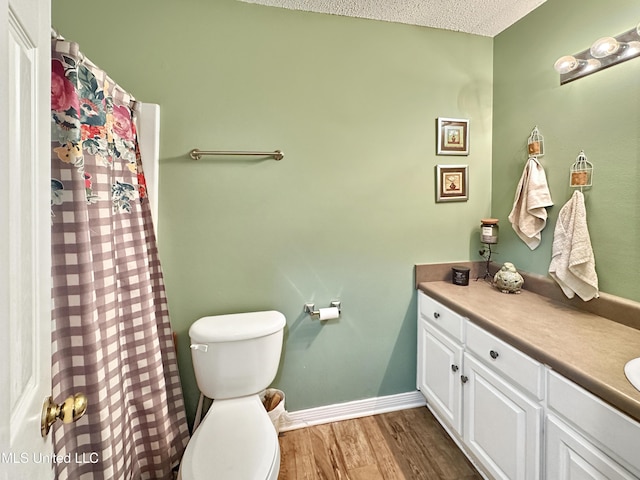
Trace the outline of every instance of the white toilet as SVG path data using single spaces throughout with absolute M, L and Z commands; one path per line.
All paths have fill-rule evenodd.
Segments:
M 204 395 L 214 400 L 211 407 L 193 435 L 187 446 L 181 462 L 179 478 L 183 480 L 209 479 L 230 480 L 277 480 L 280 463 L 280 451 L 276 430 L 261 401 L 259 394 L 268 387 L 275 377 L 279 365 L 286 319 L 282 313 L 275 311 L 264 311 L 204 317 L 196 321 L 189 329 L 194 370 L 198 386 Z

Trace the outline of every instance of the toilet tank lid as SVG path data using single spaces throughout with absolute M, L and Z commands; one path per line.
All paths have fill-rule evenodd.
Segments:
M 202 317 L 192 324 L 189 330 L 189 335 L 192 342 L 212 343 L 217 342 L 237 341 L 260 337 L 272 334 L 284 328 L 286 321 L 285 316 L 279 311 L 262 311 L 260 312 L 252 312 L 221 315 Z

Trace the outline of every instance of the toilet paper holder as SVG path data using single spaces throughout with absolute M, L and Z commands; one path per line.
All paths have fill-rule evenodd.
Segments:
M 314 303 L 305 303 L 303 312 L 311 316 L 312 319 L 320 319 L 321 315 L 320 309 L 316 310 Z M 338 317 L 341 313 L 341 301 L 332 301 L 330 304 L 330 308 L 337 308 L 338 312 Z

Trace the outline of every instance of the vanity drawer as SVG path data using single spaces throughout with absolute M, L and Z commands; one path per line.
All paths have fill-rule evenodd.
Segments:
M 426 321 L 452 336 L 454 338 L 462 342 L 463 338 L 464 317 L 456 313 L 452 310 L 426 295 L 422 292 L 419 292 L 419 313 Z
M 472 352 L 487 365 L 511 379 L 539 399 L 543 399 L 543 378 L 544 368 L 542 364 L 521 352 L 512 346 L 469 321 L 466 330 L 466 345 L 468 350 Z

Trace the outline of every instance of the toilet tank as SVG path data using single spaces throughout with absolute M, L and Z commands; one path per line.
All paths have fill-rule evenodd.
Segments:
M 259 393 L 270 385 L 276 375 L 280 360 L 283 338 L 283 332 L 286 320 L 282 313 L 275 311 L 263 311 L 203 317 L 193 323 L 189 330 L 194 371 L 199 389 L 205 396 L 215 399 L 227 399 Z

